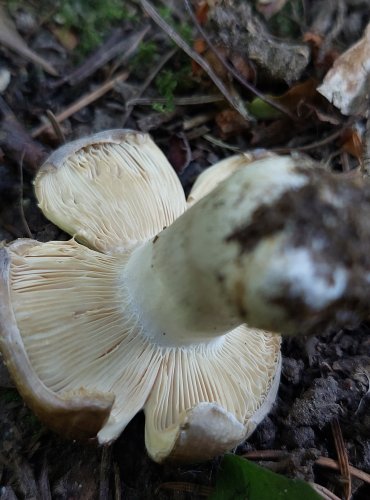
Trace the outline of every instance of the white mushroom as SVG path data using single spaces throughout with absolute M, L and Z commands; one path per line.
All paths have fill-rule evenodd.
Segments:
M 99 443 L 108 443 L 116 439 L 133 416 L 144 407 L 146 418 L 146 446 L 151 457 L 159 463 L 167 458 L 191 461 L 205 460 L 232 448 L 249 436 L 268 412 L 276 396 L 280 370 L 280 336 L 244 325 L 279 331 L 309 330 L 333 317 L 340 322 L 354 316 L 346 301 L 351 271 L 338 255 L 333 258 L 331 227 L 346 211 L 341 184 L 311 163 L 286 157 L 267 158 L 250 164 L 243 154 L 230 160 L 235 173 L 204 197 L 206 185 L 190 194 L 193 205 L 188 211 L 181 185 L 167 160 L 147 135 L 130 131 L 108 131 L 61 147 L 41 168 L 35 180 L 36 196 L 45 215 L 74 237 L 71 241 L 42 243 L 32 240 L 18 240 L 0 251 L 1 350 L 16 384 L 29 406 L 51 427 L 71 437 L 97 437 Z M 303 214 L 309 210 L 324 210 L 322 223 Z M 351 185 L 347 198 L 357 202 L 363 190 Z M 229 166 L 213 167 L 216 176 L 226 177 L 222 171 Z M 362 311 L 362 305 L 355 309 L 355 319 Z M 212 186 L 219 182 L 208 173 Z

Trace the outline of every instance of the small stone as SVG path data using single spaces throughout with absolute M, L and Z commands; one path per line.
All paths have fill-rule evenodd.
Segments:
M 1 67 L 0 70 L 0 94 L 2 94 L 7 88 L 11 80 L 11 76 L 10 72 L 7 68 L 3 67 Z

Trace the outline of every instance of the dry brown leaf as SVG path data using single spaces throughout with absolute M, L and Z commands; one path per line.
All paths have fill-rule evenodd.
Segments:
M 244 78 L 244 80 L 253 82 L 256 78 L 256 69 L 248 59 L 241 54 L 235 53 L 230 55 L 230 59 L 233 65 L 233 66 L 240 76 Z
M 335 60 L 339 57 L 340 53 L 334 48 L 330 47 L 322 53 L 321 52 L 325 40 L 323 36 L 317 33 L 308 31 L 303 36 L 303 41 L 309 44 L 311 48 L 312 52 L 312 58 L 314 65 L 322 70 L 327 71 L 331 68 Z
M 338 108 L 344 115 L 365 115 L 368 108 L 370 83 L 370 22 L 362 38 L 354 45 L 345 52 L 334 62 L 333 66 L 326 75 L 322 84 L 318 87 L 318 91 Z
M 317 83 L 312 77 L 310 79 L 292 86 L 287 92 L 279 96 L 269 96 L 269 101 L 278 104 L 286 109 L 292 114 L 302 119 L 310 115 L 323 98 L 317 93 L 316 88 Z M 281 116 L 282 113 L 268 103 L 267 103 L 257 96 L 249 105 L 249 109 L 257 119 L 270 120 Z
M 76 47 L 78 44 L 78 38 L 75 33 L 74 34 L 71 30 L 64 27 L 59 27 L 55 26 L 50 28 L 50 29 L 53 34 L 61 44 L 65 48 L 69 51 L 73 51 Z
M 299 116 L 301 116 L 303 112 L 302 106 L 306 103 L 313 103 L 317 96 L 316 90 L 316 86 L 317 82 L 313 78 L 309 78 L 303 82 L 293 85 L 286 93 L 281 96 L 274 98 L 274 99 Z
M 241 117 L 239 113 L 232 109 L 225 109 L 216 115 L 215 120 L 219 129 L 221 138 L 225 139 L 233 135 L 237 134 L 249 128 L 249 124 Z
M 58 73 L 54 67 L 43 58 L 30 49 L 26 43 L 17 31 L 13 22 L 9 17 L 3 7 L 0 4 L 0 43 L 25 58 L 42 67 L 45 71 L 53 76 L 58 76 Z
M 207 1 L 201 0 L 196 6 L 195 14 L 198 21 L 200 25 L 204 25 L 207 20 L 208 13 L 209 9 L 209 5 Z
M 350 128 L 345 130 L 342 136 L 342 149 L 347 153 L 351 155 L 357 159 L 360 164 L 362 162 L 363 150 L 363 146 L 361 136 L 356 128 Z

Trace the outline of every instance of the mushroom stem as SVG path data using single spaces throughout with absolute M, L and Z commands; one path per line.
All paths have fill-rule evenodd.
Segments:
M 370 242 L 370 222 L 366 214 L 370 212 L 370 187 L 327 172 L 317 165 L 304 159 L 295 160 L 288 157 L 276 157 L 260 160 L 238 171 L 192 207 L 150 242 L 135 250 L 125 273 L 135 297 L 133 301 L 138 311 L 145 311 L 144 323 L 150 324 L 152 334 L 160 344 L 180 346 L 202 341 L 215 341 L 228 331 L 243 323 L 252 327 L 291 334 L 316 332 L 331 326 L 347 326 L 362 319 L 368 313 L 367 294 L 369 287 L 370 258 L 368 250 Z

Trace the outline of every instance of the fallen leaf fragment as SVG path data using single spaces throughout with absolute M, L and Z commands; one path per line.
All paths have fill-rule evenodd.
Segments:
M 348 153 L 357 159 L 360 164 L 362 160 L 363 150 L 363 145 L 360 133 L 356 127 L 351 128 L 347 129 L 343 132 L 342 137 L 342 150 Z
M 43 58 L 30 49 L 26 43 L 17 31 L 14 24 L 0 4 L 0 44 L 3 45 L 17 53 L 23 57 L 40 66 L 48 73 L 54 76 L 58 76 L 58 73 L 54 67 Z
M 338 108 L 345 115 L 365 115 L 369 103 L 370 83 L 370 23 L 366 29 L 363 37 L 354 45 L 346 51 L 334 62 L 333 66 L 326 75 L 322 84 L 318 87 L 318 91 Z
M 220 134 L 223 139 L 227 138 L 231 136 L 242 132 L 249 128 L 250 125 L 244 120 L 236 110 L 230 108 L 221 111 L 216 115 L 215 120 L 219 128 Z
M 270 100 L 283 106 L 293 114 L 301 118 L 311 112 L 308 105 L 312 106 L 316 103 L 318 95 L 315 88 L 316 86 L 316 81 L 311 78 L 303 82 L 294 85 L 286 92 L 280 96 L 269 96 Z M 248 110 L 258 119 L 262 119 L 266 120 L 278 118 L 283 115 L 280 111 L 258 97 L 255 97 L 248 105 Z M 304 105 L 308 106 L 305 110 Z
M 55 26 L 50 28 L 51 31 L 64 48 L 68 50 L 69 51 L 73 51 L 77 46 L 79 41 L 77 36 L 69 29 L 62 27 Z

